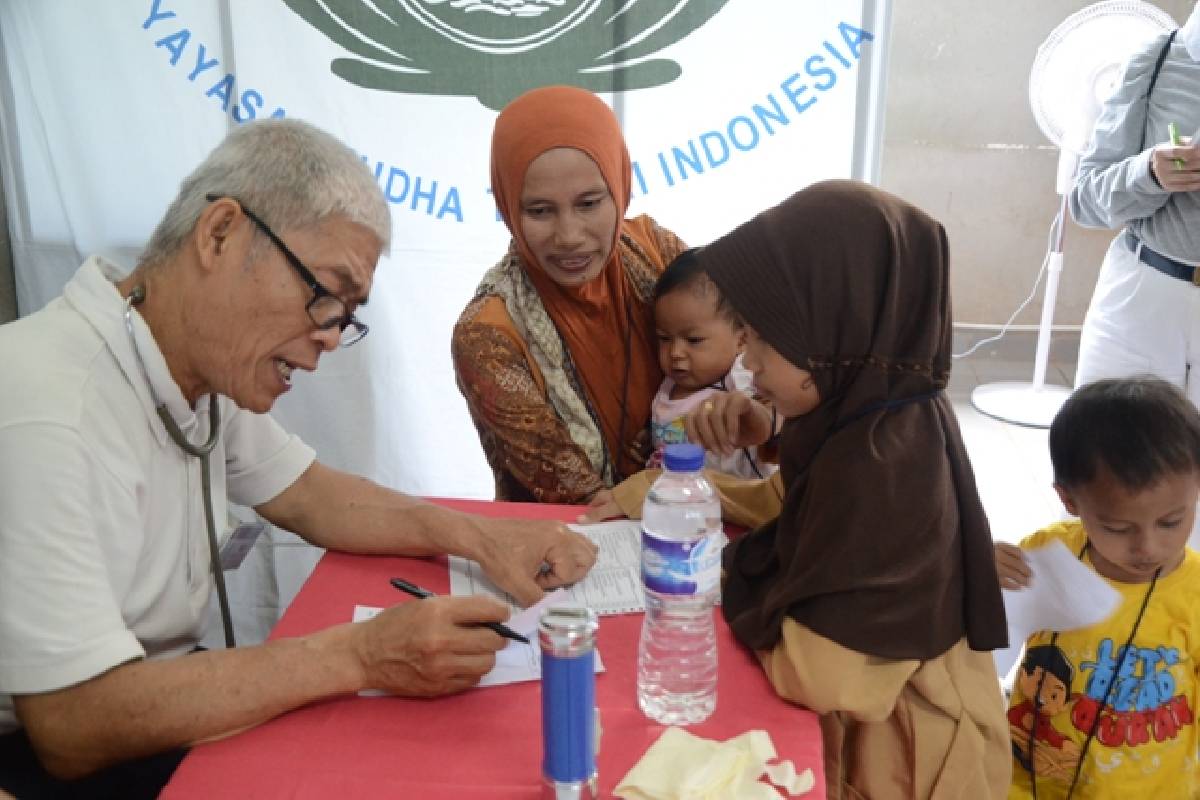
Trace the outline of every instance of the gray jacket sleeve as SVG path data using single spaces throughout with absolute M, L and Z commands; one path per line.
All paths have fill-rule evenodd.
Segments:
M 1165 33 L 1130 59 L 1116 91 L 1103 105 L 1094 127 L 1094 139 L 1090 149 L 1082 155 L 1075 184 L 1068 198 L 1071 215 L 1079 225 L 1090 227 L 1117 228 L 1132 220 L 1150 216 L 1168 202 L 1169 195 L 1157 182 L 1150 170 L 1151 151 L 1156 143 L 1166 139 L 1166 131 L 1146 130 L 1148 104 L 1147 93 L 1156 60 L 1166 41 Z M 1144 150 L 1141 143 L 1144 129 L 1146 138 Z

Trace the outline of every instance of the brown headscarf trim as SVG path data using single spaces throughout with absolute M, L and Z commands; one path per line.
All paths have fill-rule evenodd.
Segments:
M 738 637 L 753 648 L 770 648 L 778 641 L 783 618 L 789 617 L 850 649 L 889 659 L 929 659 L 942 654 L 965 635 L 972 649 L 987 650 L 1006 645 L 1006 626 L 988 526 L 952 408 L 944 393 L 950 366 L 951 321 L 946 237 L 940 224 L 901 199 L 855 181 L 831 181 L 811 186 L 699 251 L 707 273 L 751 327 L 792 364 L 811 372 L 822 399 L 813 413 L 787 420 L 782 435 L 781 468 L 786 493 L 779 518 L 728 546 L 724 560 L 727 576 L 721 609 Z

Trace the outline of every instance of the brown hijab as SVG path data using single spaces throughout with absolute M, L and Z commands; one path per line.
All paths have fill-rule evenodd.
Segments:
M 631 193 L 631 164 L 623 136 L 613 111 L 591 92 L 573 87 L 555 86 L 531 90 L 512 101 L 497 117 L 492 140 L 491 173 L 493 192 L 503 220 L 511 232 L 521 261 L 567 348 L 583 387 L 596 413 L 609 452 L 617 463 L 620 476 L 630 475 L 642 467 L 630 452 L 629 444 L 648 423 L 651 399 L 663 377 L 656 358 L 652 308 L 639 300 L 622 267 L 617 243 L 622 234 L 633 235 L 623 223 L 617 225 L 608 261 L 599 277 L 579 287 L 561 287 L 544 273 L 527 244 L 521 227 L 521 199 L 526 171 L 533 160 L 551 148 L 569 147 L 585 152 L 597 165 L 617 206 L 618 220 L 623 221 Z
M 739 639 L 757 650 L 775 646 L 785 616 L 852 650 L 889 659 L 933 659 L 965 636 L 973 650 L 989 650 L 1006 645 L 1006 625 L 988 526 L 952 408 L 944 393 L 952 361 L 947 239 L 941 225 L 910 204 L 865 184 L 831 180 L 803 190 L 699 251 L 707 272 L 746 321 L 787 360 L 812 374 L 822 400 L 812 413 L 788 420 L 783 429 L 781 470 L 786 491 L 780 517 L 726 548 L 723 612 Z

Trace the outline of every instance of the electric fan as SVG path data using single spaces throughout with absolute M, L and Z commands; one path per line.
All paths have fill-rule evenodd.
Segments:
M 1060 23 L 1040 45 L 1031 70 L 1029 88 L 1031 108 L 1041 132 L 1060 149 L 1055 187 L 1061 197 L 1046 263 L 1046 284 L 1036 345 L 1033 382 L 1002 382 L 979 385 L 970 396 L 973 406 L 983 414 L 1008 422 L 1033 427 L 1047 428 L 1070 392 L 1069 388 L 1045 382 L 1054 309 L 1063 259 L 1064 231 L 1068 215 L 1066 199 L 1074 182 L 1080 154 L 1086 151 L 1100 106 L 1116 87 L 1122 75 L 1124 62 L 1154 37 L 1177 27 L 1173 19 L 1161 9 L 1140 0 L 1107 0 L 1083 8 Z

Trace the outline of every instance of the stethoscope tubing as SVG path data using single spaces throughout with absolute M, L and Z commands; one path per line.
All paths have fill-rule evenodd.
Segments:
M 209 435 L 203 444 L 197 446 L 188 440 L 166 407 L 165 403 L 160 402 L 148 375 L 134 332 L 132 319 L 133 307 L 145 299 L 145 289 L 141 286 L 135 286 L 128 297 L 124 314 L 124 323 L 143 378 L 147 386 L 159 417 L 172 441 L 184 452 L 199 459 L 201 464 L 201 484 L 207 536 L 213 575 L 217 591 L 226 647 L 231 649 L 236 646 L 226 586 L 220 559 L 220 550 L 217 540 L 212 498 L 210 456 L 220 436 L 220 416 L 218 398 L 215 392 L 209 395 Z

